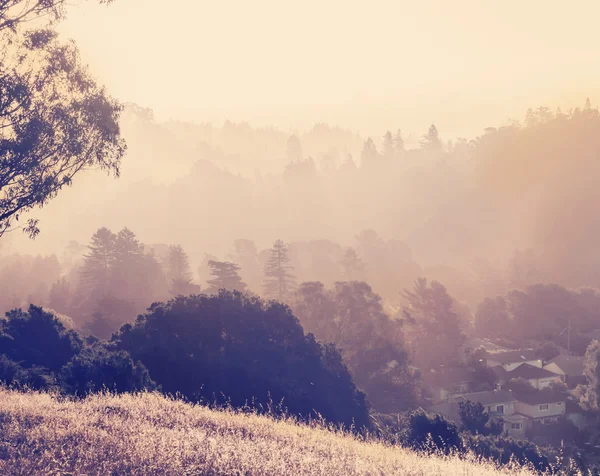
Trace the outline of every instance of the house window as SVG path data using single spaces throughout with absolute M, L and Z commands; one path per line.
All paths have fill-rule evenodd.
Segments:
M 540 405 L 539 406 L 539 410 L 542 411 L 547 411 L 549 408 L 549 404 L 542 404 Z
M 521 423 L 511 423 L 511 429 L 516 430 L 520 430 L 522 428 Z
M 496 406 L 496 413 L 500 414 L 504 414 L 504 405 L 500 405 Z
M 557 402 L 556 404 L 559 406 L 563 405 L 562 404 L 562 402 Z

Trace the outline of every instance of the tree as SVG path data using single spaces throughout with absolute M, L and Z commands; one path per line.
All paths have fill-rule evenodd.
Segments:
M 91 243 L 88 247 L 89 253 L 84 256 L 84 262 L 81 274 L 81 281 L 85 288 L 86 292 L 103 296 L 109 293 L 111 284 L 112 272 L 116 257 L 115 255 L 116 235 L 104 227 L 98 230 L 92 237 Z
M 392 320 L 385 314 L 380 299 L 365 282 L 339 282 L 328 292 L 320 282 L 308 282 L 301 285 L 295 295 L 293 309 L 305 329 L 313 333 L 321 341 L 332 342 L 341 350 L 343 358 L 353 372 L 357 386 L 365 391 L 373 407 L 379 412 L 398 412 L 414 406 L 419 396 L 416 378 L 408 364 L 400 321 Z
M 582 389 L 581 402 L 582 406 L 587 409 L 596 410 L 600 409 L 600 341 L 594 340 L 588 347 L 585 354 L 584 363 L 584 375 L 586 379 L 586 382 Z
M 14 310 L 7 313 L 5 318 L 0 320 L 0 354 L 4 354 L 7 358 L 20 364 L 23 368 L 40 367 L 45 367 L 51 371 L 57 371 L 71 359 L 82 348 L 82 342 L 75 331 L 66 329 L 62 322 L 55 316 L 39 307 L 30 304 L 28 311 Z
M 89 393 L 105 390 L 121 393 L 148 390 L 153 390 L 156 386 L 150 377 L 147 369 L 139 362 L 135 363 L 127 352 L 120 350 L 112 350 L 106 345 L 99 342 L 85 348 L 61 369 L 59 377 L 61 388 L 65 393 L 85 396 Z
M 366 267 L 364 262 L 358 255 L 356 251 L 352 248 L 348 248 L 345 252 L 341 262 L 342 270 L 344 276 L 346 280 L 351 281 L 359 281 L 364 280 L 365 276 L 365 271 Z
M 68 281 L 63 277 L 53 284 L 50 290 L 48 300 L 48 306 L 52 309 L 61 313 L 68 314 L 71 298 L 70 287 Z
M 180 245 L 169 246 L 169 252 L 167 258 L 167 262 L 168 276 L 171 282 L 170 294 L 174 296 L 179 295 L 195 294 L 200 292 L 200 286 L 192 282 L 192 274 L 188 256 Z
M 36 20 L 45 19 L 49 22 L 60 20 L 64 17 L 67 0 L 5 0 L 0 5 L 0 32 L 8 31 L 14 33 L 21 24 Z M 104 4 L 111 3 L 112 0 L 99 0 L 99 3 Z
M 398 157 L 403 157 L 405 152 L 405 145 L 404 141 L 402 137 L 402 130 L 398 129 L 395 136 L 394 141 L 394 146 L 395 152 Z
M 266 409 L 271 402 L 280 403 L 291 413 L 303 417 L 314 416 L 316 411 L 328 421 L 361 427 L 370 423 L 364 394 L 358 391 L 335 346 L 319 344 L 312 335 L 305 335 L 301 325 L 288 307 L 274 301 L 266 302 L 259 298 L 235 292 L 222 291 L 217 295 L 178 296 L 167 303 L 156 303 L 132 324 L 126 324 L 112 340 L 116 348 L 127 351 L 135 361 L 141 361 L 148 369 L 151 377 L 167 393 L 180 393 L 191 400 L 212 403 L 228 403 L 235 407 L 241 407 L 247 404 Z
M 443 145 L 442 141 L 439 136 L 439 133 L 436 126 L 433 123 L 429 128 L 427 134 L 423 135 L 423 136 L 420 142 L 421 147 L 424 151 L 432 153 L 438 153 L 442 151 Z
M 420 277 L 416 282 L 412 291 L 404 290 L 403 297 L 408 301 L 408 306 L 404 311 L 405 316 L 412 325 L 413 332 L 412 343 L 415 354 L 415 359 L 418 365 L 425 369 L 435 368 L 440 364 L 446 365 L 460 360 L 460 348 L 464 341 L 464 335 L 461 330 L 459 316 L 455 309 L 454 302 L 444 286 L 435 280 L 428 284 L 426 279 Z
M 475 315 L 474 329 L 476 334 L 482 337 L 496 337 L 510 335 L 510 321 L 505 297 L 499 296 L 493 299 L 487 297 L 478 305 Z
M 242 280 L 238 273 L 240 269 L 235 263 L 215 261 L 211 260 L 208 264 L 213 279 L 208 280 L 209 288 L 205 291 L 209 294 L 217 294 L 222 289 L 232 291 L 236 290 L 242 292 L 246 289 L 247 285 Z
M 276 240 L 273 246 L 269 251 L 269 256 L 264 268 L 264 289 L 265 295 L 269 298 L 278 300 L 284 302 L 291 296 L 295 283 L 294 277 L 290 272 L 293 268 L 289 265 L 290 259 L 288 253 L 288 246 L 281 240 Z
M 300 141 L 296 135 L 291 135 L 287 141 L 286 148 L 287 158 L 289 162 L 296 162 L 301 160 L 303 156 L 302 147 Z
M 391 132 L 387 131 L 383 137 L 382 156 L 387 159 L 393 159 L 395 154 L 394 139 Z
M 502 421 L 495 421 L 491 419 L 489 414 L 484 411 L 484 406 L 478 402 L 467 401 L 465 402 L 459 402 L 458 414 L 461 422 L 461 431 L 466 431 L 476 435 L 478 434 L 485 435 L 493 434 L 498 436 L 503 430 L 503 425 Z
M 462 449 L 462 441 L 458 432 L 456 425 L 447 421 L 440 414 L 430 414 L 421 409 L 410 412 L 405 418 L 405 422 L 402 436 L 405 443 L 412 448 L 421 451 L 435 452 L 440 451 L 446 454 Z
M 48 29 L 22 31 L 18 24 L 45 16 L 56 19 L 61 17 L 65 1 L 25 1 L 9 0 L 0 4 L 0 35 L 3 46 L 0 52 L 0 169 L 0 236 L 15 224 L 23 214 L 34 208 L 43 206 L 56 196 L 63 187 L 70 185 L 77 174 L 85 170 L 99 168 L 118 176 L 120 162 L 127 147 L 120 134 L 119 121 L 122 106 L 96 84 L 85 67 L 80 62 L 78 51 L 73 43 L 59 44 L 56 33 Z M 29 218 L 24 229 L 32 238 L 39 232 L 37 219 Z
M 363 148 L 361 154 L 361 167 L 372 167 L 377 164 L 379 157 L 379 153 L 372 139 L 369 137 L 364 143 Z

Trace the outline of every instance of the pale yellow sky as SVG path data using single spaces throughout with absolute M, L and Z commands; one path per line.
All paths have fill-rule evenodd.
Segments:
M 527 107 L 582 104 L 588 95 L 594 103 L 600 102 L 600 38 L 598 34 L 599 0 L 421 0 L 417 1 L 385 0 L 356 1 L 348 0 L 228 0 L 210 1 L 184 0 L 118 0 L 107 9 L 89 1 L 72 8 L 69 19 L 59 27 L 65 35 L 76 40 L 93 72 L 119 99 L 154 108 L 159 118 L 177 118 L 200 121 L 245 120 L 258 125 L 268 124 L 303 128 L 320 121 L 340 124 L 367 134 L 378 134 L 387 128 L 402 128 L 417 134 L 434 121 L 447 138 L 477 134 L 487 125 L 497 125 L 509 117 L 521 119 Z

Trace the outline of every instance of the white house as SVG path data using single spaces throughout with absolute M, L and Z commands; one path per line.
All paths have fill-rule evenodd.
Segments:
M 493 368 L 496 374 L 499 383 L 503 385 L 511 380 L 521 378 L 527 380 L 530 385 L 535 388 L 540 390 L 545 388 L 554 383 L 558 383 L 562 381 L 561 376 L 546 369 L 533 366 L 527 363 L 519 365 L 516 369 L 508 372 L 502 366 L 497 366 Z
M 520 350 L 516 350 L 500 352 L 488 352 L 487 363 L 488 367 L 502 366 L 505 370 L 509 372 L 514 370 L 522 364 L 528 364 L 535 367 L 542 368 L 543 366 L 543 362 L 532 349 L 524 349 Z
M 515 394 L 517 401 L 515 404 L 515 411 L 522 415 L 526 416 L 532 422 L 549 423 L 555 421 L 566 412 L 566 398 L 562 393 L 547 391 L 534 391 L 532 392 L 520 392 Z
M 544 366 L 545 369 L 559 375 L 569 388 L 575 388 L 578 384 L 585 383 L 585 379 L 583 374 L 584 368 L 584 358 L 579 356 L 572 356 L 565 354 L 560 354 L 546 363 Z
M 525 435 L 525 431 L 528 426 L 526 416 L 517 413 L 516 408 L 518 401 L 511 391 L 501 390 L 488 391 L 471 393 L 458 396 L 452 397 L 450 403 L 455 407 L 454 412 L 457 412 L 458 404 L 462 401 L 469 401 L 481 403 L 487 413 L 503 420 L 504 432 L 514 437 L 521 438 Z

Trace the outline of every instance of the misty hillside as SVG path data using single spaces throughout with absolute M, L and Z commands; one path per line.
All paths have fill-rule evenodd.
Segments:
M 529 471 L 516 467 L 499 470 L 489 465 L 455 457 L 421 456 L 403 448 L 386 446 L 377 441 L 365 442 L 345 434 L 319 426 L 308 427 L 284 420 L 274 421 L 268 417 L 225 411 L 217 411 L 172 400 L 156 394 L 109 396 L 96 395 L 81 401 L 60 400 L 47 394 L 32 393 L 24 394 L 0 389 L 1 442 L 0 447 L 0 472 L 5 475 L 28 474 L 86 474 L 90 475 L 127 474 L 166 475 L 200 474 L 227 475 L 241 474 L 264 475 L 386 475 L 421 476 L 440 475 L 487 476 L 514 474 L 524 476 L 533 475 Z

